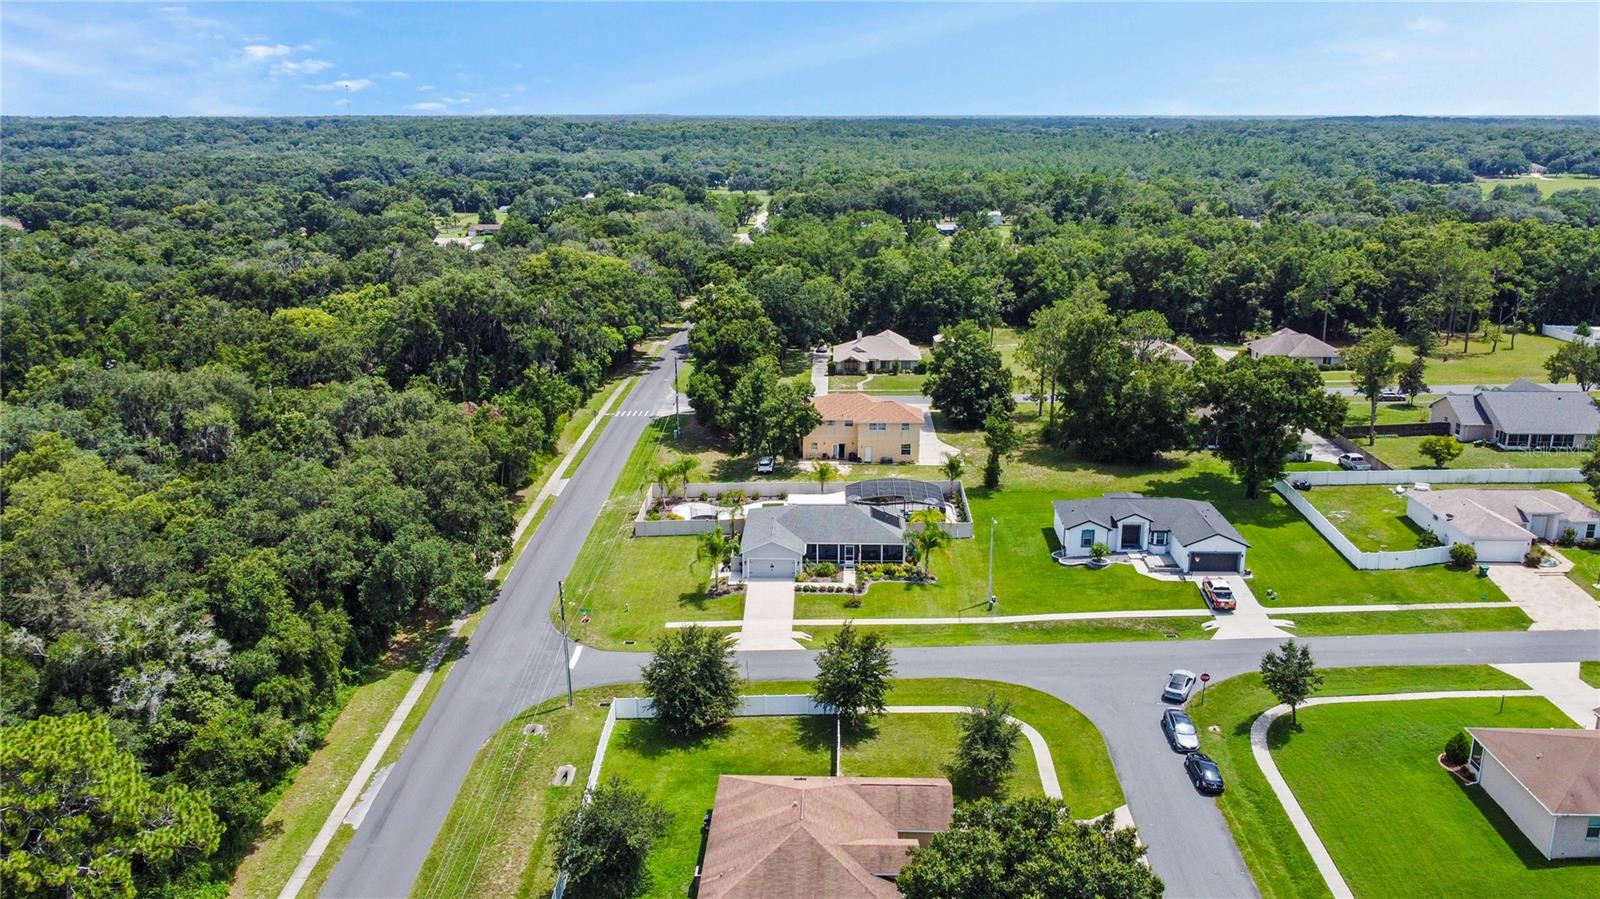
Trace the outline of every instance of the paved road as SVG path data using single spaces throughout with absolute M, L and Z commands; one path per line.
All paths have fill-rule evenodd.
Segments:
M 1473 394 L 1481 387 L 1504 387 L 1508 384 L 1453 384 L 1451 385 L 1430 385 L 1425 393 L 1431 395 L 1454 394 Z M 1574 383 L 1549 384 L 1538 378 L 1529 378 L 1542 386 L 1552 390 L 1581 392 L 1581 387 Z M 1355 387 L 1329 387 L 1327 392 L 1344 396 L 1354 396 L 1359 395 Z
M 672 336 L 664 360 L 655 362 L 616 411 L 620 413 L 602 430 L 584 461 L 554 503 L 503 586 L 500 597 L 486 613 L 463 658 L 457 662 L 336 867 L 321 895 L 337 897 L 401 897 L 407 895 L 479 748 L 507 719 L 564 688 L 564 657 L 558 632 L 547 621 L 557 582 L 566 575 L 625 462 L 655 412 L 672 407 L 671 356 L 684 350 L 685 334 Z
M 980 646 L 905 649 L 896 652 L 900 677 L 988 677 L 1026 685 L 1055 695 L 1079 709 L 1101 730 L 1152 864 L 1173 897 L 1240 897 L 1258 894 L 1214 800 L 1195 793 L 1183 772 L 1179 757 L 1169 749 L 1159 729 L 1160 691 L 1166 673 L 1176 666 L 1207 672 L 1218 680 L 1257 669 L 1261 655 L 1278 641 L 1240 640 L 1091 644 Z M 1316 638 L 1309 641 L 1320 666 L 1575 661 L 1600 656 L 1600 633 L 1591 631 Z M 586 651 L 575 675 L 584 687 L 633 680 L 645 658 L 640 654 Z M 767 652 L 741 655 L 741 661 L 753 679 L 807 679 L 815 674 L 812 652 Z

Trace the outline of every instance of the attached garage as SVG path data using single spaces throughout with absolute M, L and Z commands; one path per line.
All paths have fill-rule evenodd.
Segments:
M 1242 553 L 1214 552 L 1195 552 L 1190 555 L 1189 571 L 1199 573 L 1214 573 L 1218 572 L 1237 573 L 1242 569 Z

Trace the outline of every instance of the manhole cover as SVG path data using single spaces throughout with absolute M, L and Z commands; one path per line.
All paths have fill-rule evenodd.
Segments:
M 542 736 L 546 735 L 546 729 L 544 725 L 539 723 L 530 723 L 522 729 L 523 735 L 531 735 Z

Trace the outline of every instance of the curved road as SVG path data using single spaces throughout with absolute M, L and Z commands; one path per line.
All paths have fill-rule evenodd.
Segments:
M 684 334 L 673 335 L 664 360 L 653 363 L 596 442 L 534 536 L 387 779 L 322 892 L 331 897 L 401 897 L 407 895 L 479 748 L 503 723 L 528 707 L 564 690 L 562 641 L 548 620 L 557 580 L 565 577 L 626 459 L 654 413 L 671 410 L 671 356 L 684 352 Z M 1255 669 L 1271 641 L 1241 640 L 921 648 L 897 650 L 898 674 L 907 677 L 967 676 L 1011 681 L 1050 693 L 1082 710 L 1102 732 L 1152 864 L 1173 897 L 1250 896 L 1257 891 L 1214 801 L 1195 793 L 1158 729 L 1164 675 L 1175 666 L 1211 673 L 1218 680 Z M 1570 661 L 1600 657 L 1600 632 L 1584 631 L 1323 638 L 1309 641 L 1321 666 L 1351 665 Z M 645 655 L 588 650 L 573 673 L 576 686 L 635 681 Z M 815 670 L 811 652 L 764 652 L 740 657 L 753 679 L 810 678 Z

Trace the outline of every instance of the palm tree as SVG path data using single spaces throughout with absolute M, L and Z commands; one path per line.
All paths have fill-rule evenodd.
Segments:
M 819 484 L 819 492 L 825 491 L 826 484 L 838 477 L 838 470 L 836 466 L 831 463 L 824 461 L 820 461 L 815 465 L 814 474 Z
M 673 474 L 680 485 L 680 490 L 687 496 L 687 486 L 699 468 L 701 463 L 699 459 L 691 456 L 681 456 L 671 466 Z
M 930 574 L 929 567 L 930 554 L 949 543 L 949 537 L 940 525 L 944 519 L 943 513 L 934 509 L 924 509 L 911 515 L 911 525 L 921 525 L 908 531 L 908 540 L 925 577 Z
M 943 472 L 946 476 L 947 480 L 954 481 L 959 481 L 964 472 L 964 458 L 961 454 L 957 453 L 946 458 L 943 464 Z
M 696 559 L 708 558 L 713 561 L 712 575 L 715 580 L 721 567 L 730 563 L 737 546 L 730 536 L 724 533 L 720 526 L 702 534 L 697 546 Z

